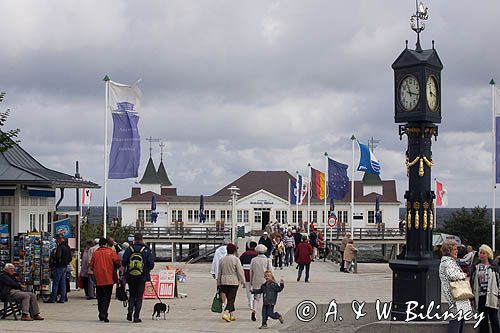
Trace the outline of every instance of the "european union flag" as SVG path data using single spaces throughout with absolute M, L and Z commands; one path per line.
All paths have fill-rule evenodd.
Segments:
M 347 170 L 348 166 L 332 159 L 328 158 L 328 194 L 331 199 L 339 200 L 344 198 L 348 191 L 349 179 L 347 175 Z

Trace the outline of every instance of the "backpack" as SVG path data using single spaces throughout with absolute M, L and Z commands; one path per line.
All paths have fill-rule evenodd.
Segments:
M 138 251 L 134 250 L 132 254 L 129 259 L 128 268 L 128 274 L 133 277 L 138 277 L 143 275 L 144 273 L 144 260 L 142 254 L 143 250 L 144 252 L 145 247 L 144 246 Z

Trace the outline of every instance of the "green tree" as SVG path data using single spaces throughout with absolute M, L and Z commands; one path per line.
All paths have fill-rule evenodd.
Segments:
M 4 152 L 19 142 L 18 140 L 13 140 L 16 138 L 20 131 L 19 129 L 9 130 L 6 131 L 2 129 L 5 125 L 7 119 L 9 115 L 10 111 L 8 108 L 5 112 L 0 112 L 0 152 Z M 5 96 L 5 92 L 0 92 L 0 102 L 2 102 Z
M 436 231 L 458 236 L 464 244 L 471 245 L 476 249 L 483 244 L 487 244 L 491 246 L 491 224 L 490 217 L 487 211 L 486 207 L 480 207 L 478 206 L 471 209 L 467 209 L 463 207 L 459 210 L 453 212 L 451 218 L 444 221 L 444 226 Z

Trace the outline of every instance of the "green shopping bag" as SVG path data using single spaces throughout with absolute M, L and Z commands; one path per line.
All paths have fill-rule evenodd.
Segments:
M 211 307 L 211 311 L 217 313 L 222 313 L 222 301 L 220 297 L 218 291 L 214 296 Z

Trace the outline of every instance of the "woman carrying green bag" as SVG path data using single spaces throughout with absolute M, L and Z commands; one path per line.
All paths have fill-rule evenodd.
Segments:
M 216 294 L 213 299 L 211 307 L 211 311 L 217 313 L 222 313 L 222 301 L 219 294 L 219 291 L 217 291 Z

